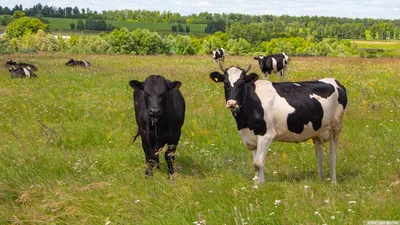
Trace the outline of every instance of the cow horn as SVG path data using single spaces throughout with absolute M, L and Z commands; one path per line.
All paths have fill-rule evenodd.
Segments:
M 249 64 L 244 70 L 245 74 L 246 73 L 250 70 L 251 66 L 251 64 Z
M 223 70 L 221 71 L 225 73 L 226 71 L 223 67 L 222 63 L 220 61 L 219 64 L 221 70 Z

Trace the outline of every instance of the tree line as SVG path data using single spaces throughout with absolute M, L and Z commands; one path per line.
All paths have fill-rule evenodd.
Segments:
M 72 36 L 66 39 L 52 35 L 49 30 L 49 25 L 34 17 L 28 17 L 21 11 L 14 12 L 14 19 L 7 27 L 7 32 L 0 37 L 0 53 L 58 52 L 87 53 L 146 55 L 159 54 L 195 55 L 193 54 L 211 54 L 211 51 L 223 47 L 228 55 L 249 55 L 256 56 L 260 54 L 274 54 L 284 52 L 290 55 L 335 56 L 345 57 L 350 56 L 372 57 L 385 56 L 399 56 L 398 53 L 389 51 L 377 51 L 373 52 L 364 50 L 359 50 L 355 44 L 348 40 L 342 39 L 325 39 L 321 41 L 315 38 L 307 37 L 299 37 L 273 38 L 267 41 L 263 41 L 258 44 L 253 44 L 251 39 L 236 37 L 237 34 L 229 30 L 225 33 L 219 31 L 207 36 L 199 38 L 191 35 L 174 35 L 170 34 L 163 37 L 156 32 L 152 32 L 146 29 L 136 29 L 130 32 L 127 28 L 115 29 L 109 34 L 103 32 L 99 35 L 93 36 Z
M 231 33 L 236 32 L 235 37 L 251 39 L 252 44 L 277 38 L 302 37 L 314 37 L 320 40 L 324 38 L 363 39 L 371 40 L 374 39 L 380 40 L 385 39 L 400 39 L 400 19 L 393 20 L 365 18 L 347 18 L 316 16 L 292 16 L 284 15 L 280 16 L 266 15 L 250 15 L 234 13 L 224 14 L 202 12 L 198 14 L 182 15 L 168 11 L 132 10 L 104 10 L 101 12 L 93 11 L 88 8 L 68 7 L 63 8 L 59 7 L 43 5 L 39 3 L 30 8 L 25 8 L 21 5 L 16 5 L 12 9 L 0 6 L 0 15 L 11 15 L 18 10 L 23 11 L 28 16 L 35 16 L 40 15 L 44 17 L 75 18 L 81 19 L 112 20 L 138 22 L 159 22 L 183 24 L 207 24 L 204 32 L 212 34 L 219 31 L 225 32 L 231 29 Z M 7 22 L 3 20 L 3 24 Z

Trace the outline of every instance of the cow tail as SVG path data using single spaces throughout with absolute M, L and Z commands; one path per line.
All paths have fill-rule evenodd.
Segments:
M 138 127 L 137 132 L 133 138 L 133 141 L 134 143 L 139 135 L 139 129 Z

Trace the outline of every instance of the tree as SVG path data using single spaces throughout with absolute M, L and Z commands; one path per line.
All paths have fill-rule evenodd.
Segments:
M 14 18 L 17 19 L 24 17 L 25 17 L 25 13 L 19 10 L 16 10 L 13 15 Z
M 79 30 L 84 30 L 84 24 L 82 20 L 80 18 L 77 22 L 77 24 L 76 29 Z
M 173 32 L 177 32 L 177 26 L 175 24 L 171 27 L 172 31 Z
M 75 26 L 76 27 L 74 23 L 71 23 L 70 26 L 71 30 L 75 30 Z
M 178 32 L 184 32 L 184 30 L 181 24 L 182 23 L 178 23 Z
M 190 29 L 189 26 L 186 26 L 186 27 L 185 31 L 186 29 L 186 33 L 190 33 Z
M 49 24 L 44 24 L 43 22 L 36 18 L 22 17 L 22 18 L 15 20 L 8 25 L 6 31 L 7 35 L 12 38 L 15 37 L 20 37 L 26 34 L 31 33 L 35 33 L 39 30 L 41 29 L 45 32 L 49 32 Z

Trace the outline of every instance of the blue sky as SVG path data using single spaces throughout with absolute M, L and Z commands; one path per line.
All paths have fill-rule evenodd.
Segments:
M 238 13 L 256 15 L 272 14 L 278 16 L 283 15 L 298 16 L 307 15 L 344 17 L 353 18 L 371 18 L 400 19 L 400 0 L 357 0 L 353 1 L 347 0 L 339 0 L 335 1 L 329 0 L 289 0 L 285 1 L 279 0 L 262 1 L 258 0 L 233 0 L 229 1 L 225 0 L 172 0 L 156 1 L 150 0 L 144 1 L 140 0 L 115 0 L 111 1 L 95 0 L 60 0 L 56 1 L 52 0 L 44 0 L 40 1 L 36 0 L 0 0 L 0 5 L 12 8 L 17 4 L 21 4 L 25 7 L 31 7 L 38 3 L 45 5 L 61 7 L 71 7 L 78 6 L 78 8 L 88 8 L 100 12 L 103 10 L 140 9 L 177 12 L 183 15 L 202 12 L 219 13 Z

